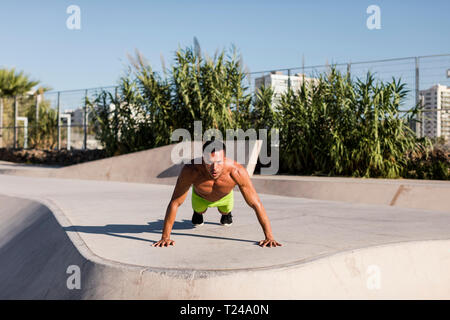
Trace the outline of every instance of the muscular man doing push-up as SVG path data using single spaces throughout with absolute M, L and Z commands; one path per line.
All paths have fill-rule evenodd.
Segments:
M 194 164 L 194 160 L 189 164 L 184 165 L 178 179 L 170 202 L 167 208 L 166 212 L 161 240 L 152 245 L 156 247 L 166 247 L 170 245 L 174 245 L 176 242 L 170 239 L 170 235 L 175 219 L 178 207 L 183 203 L 188 193 L 190 187 L 193 186 L 192 193 L 192 206 L 194 211 L 191 222 L 195 225 L 203 225 L 203 213 L 205 213 L 208 207 L 217 207 L 219 212 L 222 214 L 221 220 L 221 224 L 227 226 L 232 225 L 232 211 L 234 202 L 233 193 L 233 189 L 237 184 L 246 202 L 255 212 L 265 234 L 265 240 L 258 241 L 261 247 L 274 247 L 282 245 L 273 239 L 270 223 L 264 208 L 253 186 L 246 169 L 234 160 L 226 158 L 225 153 L 225 144 L 216 140 L 204 142 L 203 149 L 203 156 L 201 164 Z

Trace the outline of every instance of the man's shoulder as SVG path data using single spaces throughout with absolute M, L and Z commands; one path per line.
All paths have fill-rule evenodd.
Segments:
M 226 165 L 229 173 L 233 178 L 238 176 L 242 175 L 243 170 L 246 170 L 241 164 L 236 161 L 232 159 L 228 159 L 227 157 L 226 161 Z

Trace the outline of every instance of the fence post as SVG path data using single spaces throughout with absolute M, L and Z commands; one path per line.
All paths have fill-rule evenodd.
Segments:
M 14 134 L 13 149 L 16 149 L 17 145 L 17 121 L 18 107 L 18 103 L 17 96 L 14 96 Z
M 35 104 L 36 110 L 35 128 L 35 148 L 37 147 L 38 143 L 38 136 L 39 118 L 39 108 L 40 96 L 39 91 L 37 91 L 36 100 L 36 106 Z
M 302 54 L 302 71 L 303 79 L 302 79 L 304 82 L 305 72 L 305 61 L 304 54 Z
M 61 141 L 61 137 L 60 128 L 61 130 L 60 121 L 60 92 L 58 92 L 57 99 L 57 149 L 59 152 L 60 148 Z
M 347 63 L 347 75 L 350 79 L 351 73 L 351 63 Z
M 420 86 L 419 77 L 419 57 L 415 57 L 415 104 L 416 106 L 420 103 L 419 84 Z M 419 137 L 423 137 L 423 129 L 424 131 L 423 119 L 421 119 L 423 116 L 422 112 L 418 112 L 418 117 L 420 122 L 416 122 L 416 134 Z M 417 128 L 418 124 L 419 128 Z
M 0 148 L 3 148 L 3 109 L 4 111 L 3 102 L 3 98 L 4 97 L 0 96 Z
M 288 71 L 288 84 L 287 82 L 288 87 L 288 91 L 290 90 L 291 86 L 291 73 L 289 68 Z
M 87 99 L 88 91 L 86 88 L 85 92 L 84 113 L 84 138 L 83 149 L 86 150 L 87 148 L 87 120 L 88 122 L 87 113 Z

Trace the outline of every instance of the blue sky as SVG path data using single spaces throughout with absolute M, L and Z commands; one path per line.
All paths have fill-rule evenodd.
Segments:
M 301 66 L 303 54 L 307 65 L 320 65 L 327 61 L 336 63 L 409 56 L 450 53 L 450 0 L 422 1 L 381 0 L 329 1 L 285 1 L 247 0 L 211 1 L 189 0 L 106 1 L 94 0 L 25 1 L 17 0 L 0 2 L 0 67 L 15 67 L 56 90 L 63 90 L 114 85 L 124 70 L 127 60 L 126 54 L 138 49 L 145 55 L 155 70 L 161 70 L 160 53 L 164 56 L 167 65 L 172 64 L 174 51 L 179 47 L 191 46 L 195 35 L 199 40 L 202 50 L 213 56 L 216 49 L 229 48 L 232 43 L 236 45 L 250 71 L 256 71 Z M 373 3 L 381 8 L 381 30 L 369 30 L 366 26 L 367 15 L 366 8 Z M 81 8 L 81 30 L 70 30 L 66 27 L 67 7 L 74 4 Z

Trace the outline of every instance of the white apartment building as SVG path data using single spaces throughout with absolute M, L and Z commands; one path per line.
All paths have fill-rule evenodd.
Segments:
M 437 84 L 426 90 L 420 90 L 420 100 L 424 109 L 429 111 L 424 111 L 423 115 L 422 136 L 435 137 L 444 137 L 448 142 L 450 139 L 450 87 L 443 85 Z
M 279 102 L 281 94 L 287 91 L 288 87 L 288 82 L 290 78 L 290 87 L 295 91 L 299 90 L 304 80 L 305 82 L 318 81 L 317 79 L 313 78 L 305 77 L 307 76 L 300 73 L 289 76 L 284 74 L 280 71 L 272 71 L 271 73 L 257 78 L 255 80 L 255 90 L 260 88 L 263 86 L 267 88 L 270 87 L 273 89 L 274 93 L 273 102 Z

